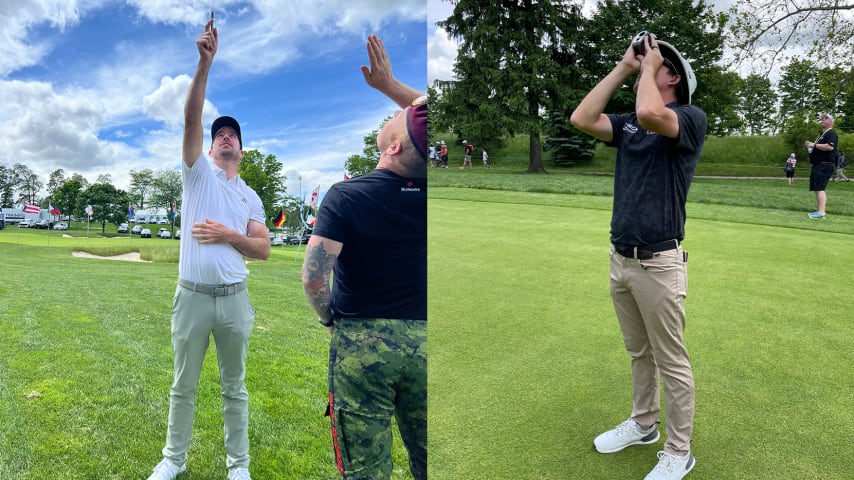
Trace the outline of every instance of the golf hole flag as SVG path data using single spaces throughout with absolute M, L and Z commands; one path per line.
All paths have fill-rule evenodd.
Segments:
M 23 213 L 28 214 L 39 214 L 40 210 L 39 206 L 34 204 L 30 204 L 25 201 L 23 203 Z
M 273 223 L 277 228 L 281 228 L 284 223 L 286 222 L 287 214 L 282 210 L 280 210 L 280 211 L 275 219 Z
M 317 207 L 318 205 L 318 197 L 320 188 L 319 184 L 316 189 L 312 192 L 311 197 L 311 206 L 313 207 Z

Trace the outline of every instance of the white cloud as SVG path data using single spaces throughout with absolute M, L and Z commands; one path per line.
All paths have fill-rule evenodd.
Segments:
M 458 49 L 458 45 L 442 28 L 437 26 L 428 39 L 428 59 L 427 70 L 428 84 L 432 85 L 435 80 L 453 80 L 453 69 L 456 59 Z
M 96 0 L 89 1 L 45 0 L 23 0 L 9 1 L 3 0 L 0 4 L 0 77 L 19 69 L 37 64 L 52 49 L 52 45 L 47 41 L 28 38 L 32 28 L 46 22 L 60 31 L 77 23 L 84 12 L 99 5 L 102 1 Z
M 61 75 L 10 79 L 26 67 L 55 68 L 45 63 L 55 48 L 60 48 L 62 32 L 78 27 L 87 28 L 87 17 L 106 4 L 113 8 L 123 3 L 116 0 L 0 0 L 0 96 L 5 102 L 0 114 L 0 127 L 7 136 L 0 158 L 0 165 L 25 164 L 43 179 L 59 167 L 69 175 L 77 172 L 92 181 L 100 174 L 109 173 L 117 188 L 128 188 L 130 170 L 180 168 L 184 101 L 198 55 L 192 43 L 207 17 L 211 2 L 192 0 L 133 0 L 126 2 L 137 9 L 140 21 L 179 26 L 173 34 L 143 38 L 129 37 L 110 46 L 97 63 L 78 68 L 73 55 L 64 59 Z M 325 0 L 307 1 L 259 0 L 251 2 L 224 0 L 216 2 L 216 12 L 222 48 L 219 53 L 217 75 L 236 83 L 294 62 L 306 62 L 307 51 L 316 56 L 330 55 L 356 35 L 363 37 L 395 19 L 417 20 L 425 18 L 424 0 Z M 303 176 L 303 187 L 321 184 L 323 190 L 343 179 L 345 158 L 362 150 L 363 138 L 394 110 L 389 104 L 388 109 L 322 129 L 314 125 L 304 125 L 298 115 L 284 115 L 278 122 L 285 133 L 262 131 L 263 141 L 249 138 L 246 146 L 275 154 L 289 172 L 288 190 L 297 194 L 296 177 Z M 219 113 L 217 106 L 207 99 L 202 119 L 208 126 Z M 345 33 L 317 42 L 315 33 Z M 247 131 L 256 130 L 247 123 Z

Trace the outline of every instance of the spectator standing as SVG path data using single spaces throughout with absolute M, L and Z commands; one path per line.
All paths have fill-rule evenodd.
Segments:
M 795 153 L 791 153 L 789 158 L 787 160 L 784 168 L 789 186 L 793 184 L 795 170 L 797 161 Z
M 821 219 L 826 217 L 826 205 L 827 201 L 826 188 L 829 181 L 836 168 L 835 163 L 835 152 L 837 148 L 838 136 L 832 127 L 834 120 L 831 114 L 821 114 L 820 121 L 822 132 L 814 142 L 808 140 L 803 143 L 808 149 L 811 169 L 809 190 L 815 192 L 817 204 L 817 210 L 808 214 L 810 219 Z
M 474 149 L 473 145 L 469 143 L 465 140 L 463 140 L 462 143 L 464 147 L 464 157 L 463 164 L 461 169 L 464 169 L 467 164 L 469 168 L 472 168 L 471 156 Z
M 851 180 L 845 175 L 844 171 L 847 166 L 848 162 L 847 157 L 845 157 L 844 152 L 840 151 L 839 150 L 837 160 L 837 181 L 843 181 L 847 182 Z
M 484 147 L 484 149 L 482 149 L 482 160 L 485 168 L 490 169 L 491 169 L 491 167 L 488 161 L 488 156 L 487 152 Z

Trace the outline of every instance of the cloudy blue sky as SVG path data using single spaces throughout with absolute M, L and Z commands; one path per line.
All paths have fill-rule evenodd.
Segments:
M 333 183 L 343 179 L 345 158 L 362 151 L 364 138 L 397 108 L 391 101 L 365 84 L 359 66 L 368 63 L 365 47 L 367 35 L 375 32 L 383 39 L 399 80 L 426 91 L 427 29 L 425 0 L 20 0 L 0 2 L 0 97 L 5 105 L 0 114 L 5 148 L 0 149 L 0 165 L 26 164 L 46 183 L 49 173 L 61 167 L 67 176 L 78 172 L 91 181 L 108 172 L 117 188 L 127 188 L 130 170 L 180 168 L 183 103 L 198 60 L 195 42 L 213 8 L 219 35 L 219 47 L 209 79 L 203 119 L 207 127 L 218 115 L 232 115 L 242 123 L 244 148 L 274 154 L 284 166 L 289 194 L 298 194 L 300 176 L 304 192 L 320 185 L 324 191 Z

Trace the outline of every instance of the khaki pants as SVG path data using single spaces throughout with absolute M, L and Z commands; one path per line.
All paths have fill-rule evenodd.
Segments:
M 196 392 L 203 362 L 212 332 L 215 341 L 222 396 L 227 468 L 249 467 L 248 443 L 248 393 L 244 385 L 246 355 L 255 312 L 245 289 L 235 294 L 226 296 L 213 296 L 178 286 L 172 312 L 172 341 L 174 360 L 174 381 L 170 391 L 170 405 L 167 436 L 163 456 L 178 465 L 183 465 L 186 461 L 191 438 Z
M 685 322 L 684 299 L 687 294 L 687 262 L 683 261 L 683 252 L 680 248 L 658 253 L 653 259 L 641 260 L 620 256 L 612 247 L 610 257 L 610 290 L 626 348 L 632 359 L 633 399 L 632 419 L 646 428 L 658 421 L 660 414 L 659 373 L 663 379 L 666 405 L 666 437 L 665 450 L 674 454 L 686 454 L 690 449 L 695 401 L 693 376 L 688 354 L 683 341 Z

